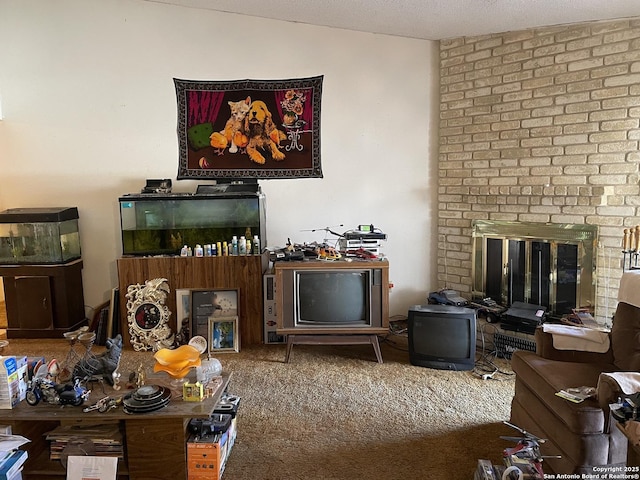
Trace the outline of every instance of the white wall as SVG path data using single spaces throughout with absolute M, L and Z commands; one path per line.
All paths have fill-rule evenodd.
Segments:
M 427 292 L 439 287 L 435 283 L 438 85 L 438 43 L 318 27 L 134 0 L 0 0 L 0 95 L 3 118 L 0 122 L 0 209 L 18 207 L 77 206 L 79 210 L 84 270 L 85 303 L 93 307 L 109 298 L 109 290 L 117 284 L 116 260 L 121 253 L 118 196 L 141 191 L 147 178 L 176 178 L 177 166 L 176 103 L 173 78 L 206 80 L 273 79 L 324 75 L 321 126 L 322 179 L 260 181 L 267 198 L 267 233 L 270 247 L 284 245 L 288 237 L 297 242 L 323 240 L 323 232 L 312 233 L 301 230 L 344 224 L 342 231 L 362 223 L 374 223 L 390 236 L 385 246 L 395 287 L 391 296 L 391 314 L 406 313 L 407 306 L 424 301 Z M 174 181 L 174 191 L 194 191 L 197 181 Z

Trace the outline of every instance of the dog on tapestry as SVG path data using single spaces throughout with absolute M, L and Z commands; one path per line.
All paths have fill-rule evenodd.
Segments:
M 244 132 L 248 139 L 248 143 L 246 151 L 250 159 L 257 164 L 265 164 L 265 157 L 258 150 L 268 150 L 274 160 L 279 161 L 284 160 L 285 156 L 279 149 L 280 141 L 285 140 L 286 136 L 283 132 L 277 129 L 273 121 L 271 113 L 264 102 L 259 100 L 254 100 L 251 104 L 249 111 L 244 120 Z

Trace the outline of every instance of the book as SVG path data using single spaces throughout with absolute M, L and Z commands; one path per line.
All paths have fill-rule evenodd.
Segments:
M 3 463 L 0 467 L 0 480 L 10 480 L 15 477 L 16 473 L 20 471 L 23 465 L 28 457 L 28 452 L 21 450 L 15 450 Z
M 18 448 L 27 443 L 31 441 L 25 437 L 19 435 L 5 434 L 0 434 L 0 469 L 6 460 L 8 460 L 11 456 Z
M 104 424 L 102 425 L 91 425 L 87 426 L 75 425 L 60 425 L 45 434 L 46 440 L 50 441 L 50 460 L 59 460 L 63 458 L 65 450 L 68 446 L 74 443 L 78 444 L 83 441 L 88 442 L 96 456 L 111 456 L 124 458 L 124 451 L 122 433 L 117 424 Z
M 580 387 L 565 389 L 561 390 L 555 393 L 555 395 L 570 401 L 574 403 L 581 403 L 586 399 L 595 396 L 596 390 L 594 387 L 588 387 L 584 386 Z

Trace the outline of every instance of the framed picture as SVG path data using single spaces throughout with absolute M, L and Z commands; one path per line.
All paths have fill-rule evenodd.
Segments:
M 191 337 L 190 331 L 191 329 L 191 289 L 175 289 L 176 299 L 176 331 L 182 342 L 187 342 Z
M 239 352 L 240 344 L 239 339 L 238 320 L 237 316 L 228 317 L 216 316 L 211 316 L 208 321 L 208 337 L 207 337 L 209 353 L 214 354 L 218 352 Z
M 253 80 L 203 81 L 174 79 L 177 99 L 179 155 L 178 179 L 237 179 L 322 177 L 320 158 L 320 109 L 323 76 L 281 80 Z
M 209 322 L 210 318 L 222 317 L 226 318 L 239 316 L 238 307 L 238 290 L 191 290 L 191 337 L 198 335 L 203 337 L 209 340 Z
M 112 289 L 109 306 L 109 312 L 106 333 L 106 338 L 112 338 L 119 333 L 121 333 L 120 324 L 120 301 L 119 288 L 117 287 Z

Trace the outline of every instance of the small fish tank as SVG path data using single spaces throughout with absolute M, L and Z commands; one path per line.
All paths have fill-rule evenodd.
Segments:
M 78 211 L 76 207 L 46 207 L 44 208 L 18 208 L 8 209 L 0 212 L 0 264 L 60 264 L 81 258 L 81 253 L 78 223 Z
M 262 246 L 266 245 L 266 221 L 265 196 L 259 191 L 245 191 L 233 192 L 222 188 L 219 192 L 201 193 L 146 193 L 125 195 L 119 198 L 123 256 L 178 255 L 184 245 L 194 248 L 198 244 L 202 246 L 225 242 L 230 243 L 233 236 L 250 236 L 251 241 L 254 235 L 258 235 Z

